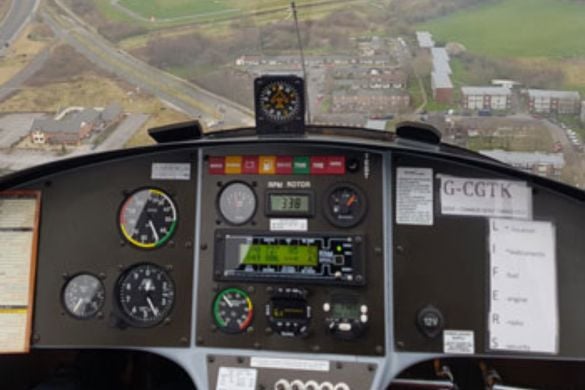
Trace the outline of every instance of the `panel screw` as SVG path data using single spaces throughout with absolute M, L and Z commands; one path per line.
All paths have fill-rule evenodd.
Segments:
M 120 272 L 124 270 L 124 265 L 120 264 L 118 265 L 118 269 Z
M 218 187 L 222 187 L 223 185 L 224 184 L 220 181 L 218 181 L 217 184 Z
M 404 248 L 400 245 L 398 245 L 397 247 L 396 245 L 396 250 L 398 253 L 402 253 L 404 252 Z
M 362 237 L 358 236 L 356 237 L 355 238 L 355 242 L 357 243 L 361 243 L 362 241 Z
M 171 319 L 170 317 L 166 317 L 163 321 L 164 326 L 165 325 L 169 325 L 171 323 Z
M 62 277 L 65 279 L 68 279 L 69 278 L 69 274 L 67 272 L 63 272 L 65 273 L 62 273 Z
M 405 347 L 405 343 L 402 341 L 397 341 L 396 343 L 398 347 L 403 348 Z
M 253 286 L 248 286 L 247 291 L 250 293 L 254 293 L 255 291 L 255 287 Z
M 363 279 L 362 275 L 356 275 L 355 279 L 357 282 L 361 282 Z
M 203 337 L 199 336 L 198 336 L 196 340 L 197 344 L 200 345 L 204 344 L 204 340 Z
M 377 254 L 381 254 L 382 252 L 382 248 L 378 246 L 377 245 L 374 249 L 374 252 Z
M 209 363 L 214 363 L 215 359 L 214 356 L 208 356 L 208 359 L 207 359 Z
M 187 345 L 189 341 L 188 342 L 188 337 L 184 336 L 182 337 L 181 337 L 179 341 L 180 341 L 181 344 Z
M 104 272 L 100 272 L 98 275 L 99 279 L 103 279 L 102 280 L 106 279 L 106 274 Z
M 174 240 L 170 240 L 170 242 L 169 240 L 167 246 L 173 248 L 175 247 L 175 242 Z
M 383 354 L 384 350 L 384 348 L 383 347 L 378 345 L 378 346 L 375 347 L 375 349 L 376 353 L 381 354 Z
M 35 333 L 32 338 L 33 343 L 37 343 L 39 342 L 41 338 L 39 334 L 37 333 Z
M 170 264 L 165 266 L 166 270 L 170 272 L 173 271 L 174 268 L 173 265 Z
M 120 246 L 125 246 L 126 244 L 126 242 L 124 240 L 120 240 Z
M 206 243 L 202 243 L 204 244 L 201 244 L 200 248 L 202 249 L 200 250 L 207 250 L 208 247 Z
M 246 333 L 252 333 L 254 332 L 254 328 L 253 326 L 249 326 L 246 331 L 248 332 Z
M 311 348 L 313 352 L 319 352 L 320 350 L 320 346 L 318 345 L 313 345 L 315 346 L 311 346 L 313 347 Z
M 212 332 L 216 332 L 218 328 L 217 327 L 215 324 L 211 324 L 213 325 L 210 325 L 210 328 Z
M 244 362 L 244 358 L 242 357 L 237 357 L 237 361 L 239 364 L 243 364 Z
M 255 343 L 253 344 L 255 345 L 253 345 L 255 349 L 259 349 L 261 348 L 261 344 L 257 342 Z
M 375 371 L 375 366 L 371 364 L 367 366 L 368 371 L 372 372 Z
M 272 332 L 272 328 L 268 327 L 265 328 L 265 333 L 267 334 L 271 334 Z
M 341 369 L 343 368 L 343 364 L 340 362 L 336 362 L 336 367 L 337 369 Z
M 192 248 L 193 244 L 191 241 L 186 241 L 185 244 L 185 248 Z

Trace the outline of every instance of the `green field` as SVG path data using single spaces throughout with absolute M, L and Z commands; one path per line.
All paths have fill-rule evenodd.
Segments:
M 436 40 L 446 42 L 453 41 L 462 43 L 469 51 L 494 57 L 574 57 L 585 56 L 585 4 L 562 0 L 502 0 L 463 11 L 417 26 L 418 29 L 427 29 L 433 33 Z
M 247 12 L 262 10 L 279 7 L 286 7 L 290 5 L 290 0 L 120 0 L 119 4 L 124 7 L 146 18 L 154 17 L 158 19 L 169 19 L 217 13 L 224 11 L 235 10 L 240 10 Z M 298 4 L 314 2 L 316 1 L 303 0 L 297 1 Z
M 222 11 L 230 8 L 229 1 L 223 0 L 121 0 L 119 4 L 147 18 L 153 17 L 158 18 L 174 18 Z

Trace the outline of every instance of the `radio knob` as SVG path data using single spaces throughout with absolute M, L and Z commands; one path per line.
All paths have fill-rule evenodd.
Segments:
M 339 279 L 338 280 L 342 278 L 342 273 L 340 271 L 336 271 L 334 274 L 335 279 Z
M 327 313 L 328 312 L 332 309 L 331 308 L 330 303 L 327 302 L 323 304 L 323 311 Z

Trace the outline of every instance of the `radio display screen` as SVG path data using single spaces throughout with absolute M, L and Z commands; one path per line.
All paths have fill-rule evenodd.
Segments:
M 318 246 L 314 245 L 299 245 L 255 244 L 245 244 L 241 243 L 239 246 L 239 254 L 240 264 L 246 265 L 287 266 L 299 266 L 314 267 L 318 265 Z
M 302 195 L 298 194 L 269 194 L 269 204 L 270 212 L 285 212 L 306 213 L 310 212 L 310 196 L 305 194 Z

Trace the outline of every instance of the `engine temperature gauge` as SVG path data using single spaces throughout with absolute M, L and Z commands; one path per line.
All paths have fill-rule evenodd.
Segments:
M 216 297 L 213 304 L 213 316 L 216 324 L 221 331 L 228 333 L 240 333 L 245 331 L 251 324 L 253 316 L 253 304 L 248 294 L 241 289 L 233 288 L 229 288 L 220 292 Z
M 367 205 L 365 196 L 362 191 L 352 184 L 345 183 L 334 186 L 326 195 L 325 201 L 326 203 L 325 214 L 331 223 L 339 227 L 352 227 L 359 223 L 365 214 Z

